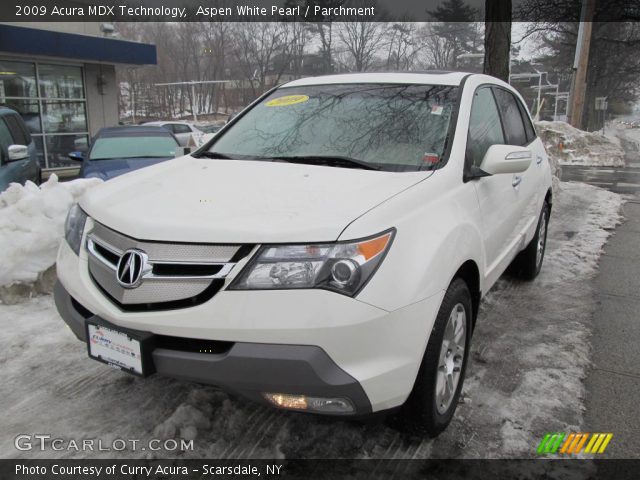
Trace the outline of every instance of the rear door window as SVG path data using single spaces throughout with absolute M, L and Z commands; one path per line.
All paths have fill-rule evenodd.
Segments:
M 500 112 L 506 138 L 506 144 L 513 145 L 523 146 L 527 144 L 528 140 L 521 112 L 515 97 L 511 92 L 501 88 L 494 88 L 496 99 Z

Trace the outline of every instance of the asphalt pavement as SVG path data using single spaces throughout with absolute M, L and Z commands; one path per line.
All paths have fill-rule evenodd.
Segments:
M 605 251 L 600 260 L 599 272 L 592 281 L 598 306 L 593 317 L 591 345 L 592 349 L 592 365 L 585 382 L 587 393 L 585 401 L 585 431 L 592 433 L 612 433 L 613 437 L 604 456 L 610 458 L 640 458 L 640 313 L 640 157 L 637 144 L 622 138 L 627 164 L 624 168 L 566 166 L 562 167 L 562 180 L 573 180 L 586 182 L 618 193 L 630 195 L 623 211 L 625 222 L 617 228 L 605 247 Z

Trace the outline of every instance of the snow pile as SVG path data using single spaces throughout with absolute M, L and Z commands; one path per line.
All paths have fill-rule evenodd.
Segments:
M 56 175 L 52 175 L 40 188 L 30 181 L 23 186 L 16 183 L 11 184 L 4 192 L 0 193 L 0 288 L 16 284 L 29 284 L 37 281 L 40 275 L 54 264 L 58 247 L 64 235 L 64 224 L 69 207 L 89 188 L 103 182 L 97 179 L 80 179 L 60 184 Z
M 624 152 L 618 141 L 595 132 L 591 133 L 577 129 L 565 122 L 552 121 L 541 121 L 536 123 L 537 129 L 553 162 L 562 165 L 606 166 L 616 167 L 625 165 Z
M 490 406 L 490 411 L 503 419 L 496 442 L 508 453 L 520 454 L 533 451 L 545 431 L 581 431 L 585 392 L 583 380 L 589 364 L 589 319 L 595 307 L 591 284 L 587 280 L 596 273 L 598 260 L 612 231 L 622 220 L 620 212 L 624 200 L 622 196 L 584 183 L 561 182 L 562 195 L 555 196 L 549 229 L 547 250 L 540 276 L 532 283 L 512 283 L 504 276 L 490 292 L 481 308 L 476 335 L 475 349 L 485 348 L 479 365 L 472 369 L 465 388 L 476 401 Z M 500 379 L 505 374 L 510 380 Z M 517 301 L 517 307 L 508 304 Z M 511 328 L 516 323 L 519 329 Z
M 625 201 L 623 196 L 591 185 L 579 182 L 561 182 L 562 195 L 555 198 L 551 219 L 550 228 L 561 229 L 558 235 L 548 239 L 548 251 L 545 258 L 545 270 L 556 282 L 589 277 L 597 270 L 597 263 L 607 240 L 616 226 L 622 222 L 621 208 Z M 582 209 L 581 215 L 569 214 Z M 541 275 L 541 281 L 546 281 L 548 275 Z

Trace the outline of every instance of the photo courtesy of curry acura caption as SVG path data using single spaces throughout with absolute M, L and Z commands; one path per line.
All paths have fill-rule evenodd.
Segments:
M 508 83 L 480 74 L 431 72 L 350 74 L 298 79 L 271 90 L 247 107 L 206 144 L 192 154 L 128 173 L 91 189 L 69 212 L 57 263 L 56 305 L 61 315 L 92 358 L 138 376 L 157 374 L 213 385 L 234 394 L 283 409 L 357 418 L 382 411 L 433 436 L 444 430 L 452 419 L 462 388 L 478 306 L 482 298 L 506 269 L 530 281 L 541 271 L 552 202 L 550 162 L 521 97 Z

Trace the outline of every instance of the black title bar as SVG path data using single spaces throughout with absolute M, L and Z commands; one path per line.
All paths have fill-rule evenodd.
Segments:
M 501 21 L 503 17 L 485 18 L 485 0 L 463 0 L 456 2 L 441 0 L 160 0 L 1 0 L 0 5 L 0 22 L 150 22 L 273 21 L 338 22 L 342 21 L 375 22 L 404 21 L 427 22 L 439 21 L 454 22 L 468 22 Z M 583 0 L 512 0 L 512 22 L 579 22 Z M 640 3 L 636 0 L 595 0 L 596 4 L 594 21 L 605 22 L 640 21 Z
M 560 478 L 616 480 L 636 479 L 640 460 L 601 460 L 553 459 L 546 458 L 535 460 L 328 460 L 218 460 L 214 459 L 192 460 L 0 460 L 0 479 L 5 480 L 165 480 L 218 479 L 222 478 L 245 479 L 335 479 L 360 480 L 396 478 L 405 480 L 414 478 L 439 480 L 460 479 L 471 480 L 493 478 Z

